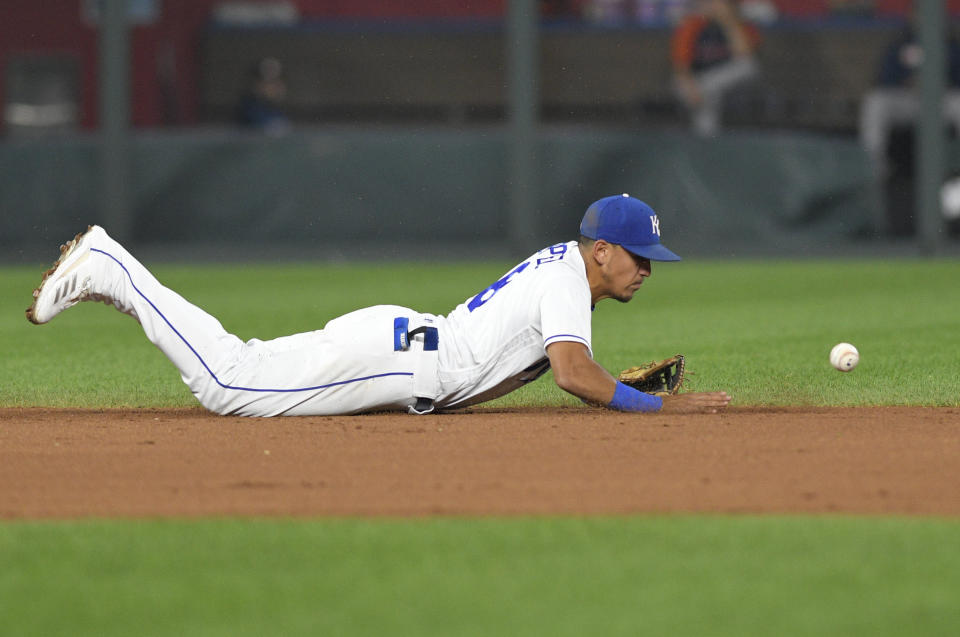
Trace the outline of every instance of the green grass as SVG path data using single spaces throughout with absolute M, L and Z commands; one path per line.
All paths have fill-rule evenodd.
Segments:
M 619 518 L 548 518 L 379 520 L 271 520 L 19 522 L 0 523 L 0 633 L 22 636 L 43 635 L 665 635 L 676 636 L 815 635 L 956 635 L 960 629 L 960 520 L 833 517 L 636 516 Z M 960 405 L 958 264 L 948 261 L 718 262 L 660 265 L 632 303 L 601 302 L 594 316 L 595 358 L 611 370 L 678 352 L 688 354 L 696 389 L 728 389 L 739 404 L 859 405 L 866 404 Z M 0 268 L 0 340 L 0 406 L 178 406 L 195 404 L 170 363 L 146 341 L 135 322 L 101 305 L 81 304 L 46 326 L 30 326 L 22 316 L 41 268 Z M 267 338 L 318 328 L 331 317 L 375 303 L 395 303 L 442 314 L 501 275 L 512 263 L 460 265 L 157 267 L 158 278 L 211 312 L 242 338 Z M 495 403 L 501 405 L 574 405 L 547 378 Z M 833 371 L 826 360 L 831 345 L 850 340 L 861 349 L 862 364 L 848 375 Z
M 655 264 L 654 274 L 631 303 L 600 302 L 594 316 L 594 357 L 611 371 L 678 352 L 687 354 L 694 390 L 726 389 L 738 404 L 775 405 L 960 405 L 960 374 L 956 374 L 956 354 L 960 349 L 960 293 L 960 264 L 953 261 L 898 261 L 796 262 L 723 262 Z M 99 304 L 80 304 L 42 328 L 29 325 L 22 316 L 41 268 L 0 268 L 0 333 L 5 351 L 0 363 L 0 406 L 179 406 L 196 404 L 172 366 L 148 343 L 135 322 Z M 431 266 L 408 264 L 362 265 L 157 266 L 157 278 L 218 317 L 227 328 L 243 338 L 268 338 L 320 328 L 328 319 L 357 308 L 380 303 L 405 305 L 426 312 L 444 313 L 506 272 L 512 263 Z M 549 376 L 493 404 L 505 406 L 578 404 L 556 388 Z M 845 375 L 828 367 L 829 348 L 839 341 L 851 341 L 861 350 L 861 365 Z
M 960 620 L 956 594 L 960 587 L 960 525 L 949 521 L 892 519 L 682 516 L 678 517 L 587 518 L 449 519 L 398 521 L 253 521 L 21 523 L 0 525 L 0 611 L 6 634 L 97 636 L 388 635 L 696 635 L 700 636 L 793 635 L 956 635 Z

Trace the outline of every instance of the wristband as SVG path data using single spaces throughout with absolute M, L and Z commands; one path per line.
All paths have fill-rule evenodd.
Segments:
M 622 411 L 643 412 L 659 411 L 662 407 L 663 401 L 661 397 L 656 396 L 642 392 L 618 381 L 614 395 L 608 406 L 613 409 Z

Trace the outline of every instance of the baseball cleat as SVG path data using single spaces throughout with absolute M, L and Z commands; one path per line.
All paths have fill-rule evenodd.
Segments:
M 89 265 L 91 244 L 94 236 L 104 232 L 99 226 L 88 226 L 87 230 L 78 234 L 65 244 L 60 246 L 60 256 L 50 269 L 45 272 L 40 284 L 33 292 L 34 301 L 26 311 L 26 318 L 34 324 L 42 324 L 49 321 L 62 311 L 88 298 L 92 273 Z

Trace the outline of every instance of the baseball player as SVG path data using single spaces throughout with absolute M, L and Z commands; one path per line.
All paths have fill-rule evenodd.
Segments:
M 102 301 L 137 319 L 147 336 L 178 369 L 185 384 L 204 407 L 219 414 L 253 416 L 353 414 L 371 411 L 400 410 L 418 414 L 469 406 L 504 395 L 552 369 L 558 386 L 583 400 L 621 411 L 717 411 L 730 402 L 726 392 L 683 393 L 660 398 L 618 382 L 592 358 L 591 313 L 597 301 L 610 298 L 627 303 L 651 272 L 651 261 L 674 261 L 680 258 L 660 243 L 660 220 L 648 205 L 625 194 L 601 199 L 588 207 L 580 227 L 580 239 L 543 248 L 444 316 L 424 314 L 405 307 L 382 305 L 358 310 L 327 322 L 323 329 L 264 341 L 253 339 L 245 342 L 225 330 L 218 320 L 166 287 L 100 227 L 94 225 L 61 248 L 61 256 L 44 277 L 26 314 L 29 321 L 41 325 L 80 301 Z

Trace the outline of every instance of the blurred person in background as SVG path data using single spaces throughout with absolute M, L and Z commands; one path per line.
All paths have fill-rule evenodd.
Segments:
M 906 28 L 892 40 L 883 52 L 875 88 L 866 94 L 861 104 L 859 123 L 859 132 L 861 143 L 868 153 L 878 177 L 886 177 L 890 171 L 888 149 L 891 132 L 895 127 L 914 124 L 920 114 L 920 97 L 917 91 L 918 72 L 923 62 L 924 52 L 918 42 L 913 24 L 908 24 Z M 950 121 L 956 130 L 960 132 L 960 46 L 954 37 L 948 36 L 946 42 L 947 89 L 944 95 L 942 105 L 944 117 Z
M 237 111 L 238 123 L 242 126 L 259 130 L 271 134 L 281 134 L 287 132 L 292 126 L 284 108 L 284 103 L 287 93 L 287 88 L 283 73 L 283 66 L 277 58 L 268 57 L 259 60 L 251 67 L 248 73 L 246 86 L 238 104 Z
M 671 49 L 674 77 L 674 87 L 678 96 L 691 115 L 693 130 L 701 136 L 715 136 L 721 127 L 723 100 L 728 93 L 738 89 L 758 76 L 759 68 L 754 54 L 761 39 L 756 28 L 742 18 L 737 0 L 698 0 L 693 11 L 680 21 L 672 36 Z

